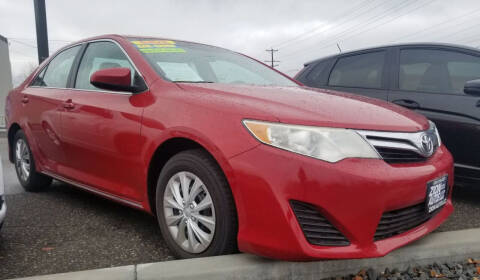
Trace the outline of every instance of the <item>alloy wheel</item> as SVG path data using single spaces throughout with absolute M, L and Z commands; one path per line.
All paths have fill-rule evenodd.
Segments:
M 200 253 L 206 250 L 212 242 L 215 232 L 216 221 L 214 204 L 211 196 L 208 190 L 199 177 L 189 172 L 183 171 L 175 174 L 169 179 L 164 194 L 163 201 L 164 215 L 165 221 L 171 235 L 177 244 L 184 250 L 190 253 Z
M 30 151 L 26 143 L 23 139 L 18 139 L 16 143 L 15 150 L 15 164 L 17 171 L 19 175 L 23 181 L 27 181 L 29 177 L 30 173 Z

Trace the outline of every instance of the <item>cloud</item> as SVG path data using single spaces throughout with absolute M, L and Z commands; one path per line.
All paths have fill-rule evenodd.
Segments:
M 397 0 L 393 1 L 375 0 L 326 0 L 322 1 L 312 0 L 244 0 L 240 1 L 226 0 L 145 0 L 141 1 L 119 0 L 94 1 L 90 0 L 74 1 L 46 0 L 49 39 L 72 41 L 91 36 L 108 33 L 148 35 L 193 41 L 216 45 L 244 53 L 262 61 L 269 58 L 265 48 L 277 47 L 276 59 L 281 60 L 279 69 L 293 75 L 302 68 L 302 64 L 310 60 L 338 52 L 337 42 L 344 51 L 395 42 L 418 41 L 438 41 L 480 46 L 479 30 L 474 27 L 480 15 L 480 2 L 473 0 L 446 1 L 440 0 Z M 35 26 L 32 0 L 1 0 L 0 5 L 0 34 L 13 38 L 19 38 L 21 42 L 35 45 Z M 14 76 L 28 64 L 36 61 L 36 49 L 11 40 L 11 59 Z M 50 41 L 50 48 L 53 52 L 67 42 L 61 41 Z

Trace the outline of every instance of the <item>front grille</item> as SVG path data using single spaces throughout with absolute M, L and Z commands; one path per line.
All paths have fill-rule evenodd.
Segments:
M 428 130 L 416 132 L 397 132 L 379 131 L 357 130 L 356 132 L 363 136 L 366 141 L 377 150 L 378 154 L 388 163 L 392 164 L 399 163 L 404 163 L 419 162 L 427 160 L 436 150 L 440 145 L 440 140 L 437 136 L 436 126 L 431 122 Z
M 388 238 L 402 233 L 410 230 L 424 223 L 434 216 L 441 208 L 432 213 L 427 214 L 425 207 L 425 203 L 421 203 L 416 205 L 401 209 L 387 212 L 385 212 L 382 216 L 373 239 L 376 241 Z
M 392 148 L 380 147 L 375 147 L 375 148 L 383 159 L 385 161 L 392 164 L 397 163 L 404 163 L 421 162 L 426 160 L 426 158 L 413 151 Z
M 320 213 L 313 205 L 297 201 L 291 201 L 290 203 L 305 236 L 307 240 L 310 244 L 321 246 L 346 246 L 350 245 L 349 240 L 325 218 Z

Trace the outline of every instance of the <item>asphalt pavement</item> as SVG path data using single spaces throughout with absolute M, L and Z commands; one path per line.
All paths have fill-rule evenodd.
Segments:
M 13 166 L 8 160 L 6 138 L 0 138 L 0 153 L 2 160 L 8 210 L 5 224 L 0 234 L 0 279 L 48 274 L 162 261 L 173 259 L 160 234 L 155 218 L 143 212 L 126 207 L 57 181 L 46 191 L 39 193 L 25 193 L 18 182 Z M 446 231 L 480 227 L 480 186 L 477 188 L 454 188 L 455 213 L 436 231 Z
M 13 165 L 8 161 L 6 139 L 0 137 L 0 146 L 6 191 L 7 217 L 0 235 L 0 279 L 48 274 L 125 265 L 139 263 L 155 262 L 173 259 L 162 238 L 155 218 L 143 212 L 126 207 L 57 181 L 46 191 L 38 193 L 25 193 L 18 182 Z

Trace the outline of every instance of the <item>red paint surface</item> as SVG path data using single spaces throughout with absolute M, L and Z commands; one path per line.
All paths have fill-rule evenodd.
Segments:
M 131 44 L 122 37 L 113 35 L 103 37 L 116 40 L 126 51 L 144 77 L 149 90 L 140 94 L 128 95 L 66 89 L 51 89 L 27 87 L 33 76 L 9 94 L 6 108 L 8 128 L 16 123 L 25 131 L 39 171 L 49 171 L 66 178 L 83 183 L 126 200 L 141 204 L 145 211 L 150 212 L 147 190 L 148 169 L 155 150 L 167 140 L 180 137 L 192 140 L 204 147 L 217 161 L 225 174 L 233 192 L 239 219 L 238 245 L 242 251 L 280 259 L 300 260 L 320 258 L 353 258 L 381 256 L 428 233 L 440 225 L 453 210 L 451 199 L 440 213 L 426 223 L 406 233 L 378 242 L 373 242 L 373 235 L 383 212 L 416 204 L 426 199 L 426 182 L 448 173 L 452 187 L 453 169 L 452 157 L 443 146 L 425 163 L 390 165 L 379 159 L 347 159 L 333 164 L 263 145 L 253 138 L 242 125 L 242 119 L 253 119 L 296 124 L 405 132 L 423 130 L 429 126 L 424 117 L 389 103 L 342 93 L 299 87 L 264 87 L 240 85 L 200 84 L 176 84 L 162 80 Z M 288 204 L 290 198 L 310 203 L 318 207 L 351 242 L 349 247 L 322 247 L 310 245 L 306 240 Z M 21 102 L 25 96 L 29 99 L 28 103 Z

